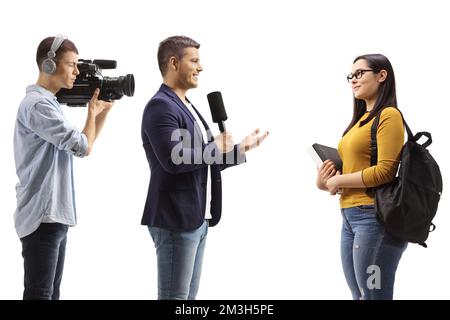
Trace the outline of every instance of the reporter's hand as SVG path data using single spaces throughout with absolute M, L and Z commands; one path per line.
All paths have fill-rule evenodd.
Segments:
M 256 129 L 255 131 L 243 138 L 239 145 L 239 150 L 241 154 L 245 154 L 244 153 L 253 149 L 257 147 L 266 139 L 269 134 L 268 130 L 263 134 L 258 136 L 260 129 Z
M 225 131 L 224 132 L 220 134 L 214 138 L 214 142 L 217 146 L 220 153 L 222 154 L 227 153 L 233 150 L 234 146 L 234 144 L 231 132 Z
M 318 167 L 318 172 L 316 182 L 316 184 L 319 189 L 324 191 L 328 191 L 327 185 L 326 185 L 328 180 L 333 177 L 336 173 L 336 169 L 334 163 L 330 160 L 325 160 L 321 167 L 319 169 Z
M 92 115 L 96 116 L 103 112 L 108 112 L 111 108 L 113 106 L 114 102 L 109 102 L 101 100 L 98 100 L 99 92 L 100 94 L 100 90 L 98 87 L 94 92 L 93 96 L 90 101 L 88 105 L 88 111 L 93 114 Z

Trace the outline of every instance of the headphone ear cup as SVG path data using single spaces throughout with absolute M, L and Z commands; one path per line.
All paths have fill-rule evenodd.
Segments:
M 47 73 L 48 74 L 53 74 L 56 70 L 56 64 L 52 59 L 48 58 L 44 60 L 42 64 L 42 68 L 43 72 Z

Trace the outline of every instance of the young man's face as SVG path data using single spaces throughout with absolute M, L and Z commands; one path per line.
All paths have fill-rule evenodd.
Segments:
M 58 58 L 56 72 L 52 75 L 55 82 L 55 86 L 60 87 L 58 88 L 72 89 L 77 75 L 80 73 L 77 67 L 78 59 L 78 55 L 73 52 L 70 51 L 62 53 Z
M 182 58 L 178 64 L 178 79 L 180 86 L 186 89 L 196 88 L 198 85 L 198 79 L 199 73 L 203 70 L 200 63 L 200 59 L 198 49 L 193 47 L 189 47 L 184 49 L 184 54 Z

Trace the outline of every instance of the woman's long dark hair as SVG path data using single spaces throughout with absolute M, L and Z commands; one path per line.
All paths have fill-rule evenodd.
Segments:
M 393 107 L 397 108 L 397 103 L 395 81 L 394 71 L 390 62 L 384 55 L 378 54 L 368 54 L 359 56 L 355 59 L 353 63 L 361 59 L 363 59 L 367 61 L 369 67 L 377 72 L 383 70 L 387 70 L 387 76 L 384 82 L 380 83 L 378 91 L 378 96 L 374 106 L 369 115 L 366 119 L 360 122 L 359 126 L 363 126 L 367 123 L 386 107 Z M 353 117 L 349 125 L 346 129 L 343 134 L 344 135 L 353 127 L 366 112 L 366 104 L 364 100 L 354 98 L 354 106 Z

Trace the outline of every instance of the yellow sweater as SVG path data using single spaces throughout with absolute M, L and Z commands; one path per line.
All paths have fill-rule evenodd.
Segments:
M 378 162 L 376 166 L 370 166 L 371 151 L 370 153 L 371 129 L 374 119 L 373 119 L 363 126 L 359 128 L 359 122 L 367 118 L 369 112 L 365 113 L 361 118 L 341 139 L 338 146 L 338 151 L 343 163 L 343 174 L 352 173 L 362 171 L 362 176 L 363 182 L 366 187 L 375 187 L 386 183 L 392 181 L 395 176 L 398 166 L 402 147 L 404 143 L 404 128 L 401 115 L 396 108 L 389 107 L 382 111 L 377 132 Z M 367 205 L 374 204 L 374 199 L 368 196 L 365 188 L 344 188 L 340 200 L 340 204 L 341 208 L 347 208 L 362 205 Z

